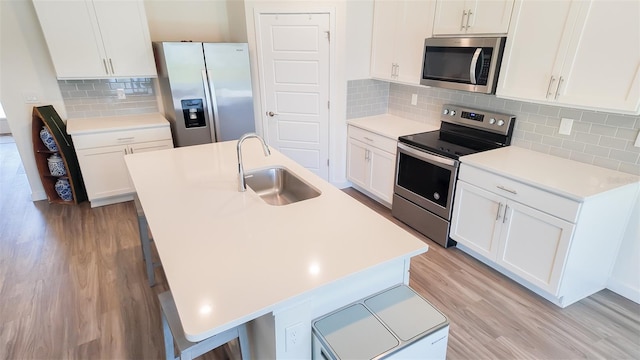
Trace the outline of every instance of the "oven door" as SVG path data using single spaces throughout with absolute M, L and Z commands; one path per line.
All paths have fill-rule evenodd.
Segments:
M 399 142 L 398 146 L 394 192 L 398 195 L 420 206 L 449 221 L 452 209 L 452 201 L 459 163 L 458 161 L 427 152 Z

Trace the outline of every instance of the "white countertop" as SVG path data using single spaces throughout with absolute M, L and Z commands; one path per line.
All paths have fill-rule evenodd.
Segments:
M 73 118 L 67 120 L 67 133 L 71 135 L 75 135 L 87 133 L 96 133 L 108 131 L 162 127 L 169 126 L 169 122 L 159 113 L 149 113 L 147 114 L 141 114 L 117 116 L 94 117 L 88 118 Z
M 358 118 L 347 120 L 347 123 L 383 136 L 396 139 L 401 136 L 429 131 L 438 130 L 440 125 L 435 125 L 427 124 L 389 114 L 383 114 L 369 117 Z
M 239 192 L 235 141 L 193 146 L 124 156 L 152 232 L 188 340 L 196 341 L 273 311 L 279 305 L 318 288 L 377 265 L 427 252 L 428 245 L 273 149 L 271 156 L 265 157 L 258 141 L 252 138 L 243 144 L 245 171 L 277 164 L 285 166 L 321 191 L 319 197 L 279 207 L 268 205 L 249 188 L 246 192 Z
M 507 147 L 478 153 L 461 157 L 460 162 L 470 165 L 501 175 L 530 184 L 565 197 L 580 201 L 618 187 L 639 182 L 640 177 L 630 174 L 616 171 L 554 156 L 514 146 Z

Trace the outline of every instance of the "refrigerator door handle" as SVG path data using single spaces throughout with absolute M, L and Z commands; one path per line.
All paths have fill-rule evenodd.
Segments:
M 207 73 L 205 69 L 201 70 L 202 76 L 202 80 L 205 92 L 206 104 L 207 111 L 209 119 L 209 123 L 211 132 L 212 142 L 217 142 L 216 127 L 214 122 L 218 120 L 213 116 L 216 115 L 217 117 L 217 111 L 215 102 L 212 99 L 212 93 L 209 84 Z

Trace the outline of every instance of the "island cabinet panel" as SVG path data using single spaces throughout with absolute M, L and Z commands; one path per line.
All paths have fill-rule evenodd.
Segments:
M 397 148 L 396 140 L 388 138 L 351 125 L 349 127 L 347 179 L 358 189 L 366 193 L 376 200 L 388 207 L 391 207 L 393 192 L 395 169 L 396 148 Z
M 558 305 L 564 307 L 605 288 L 610 271 L 616 258 L 618 247 L 627 225 L 632 204 L 637 200 L 638 182 L 605 191 L 600 194 L 581 199 L 570 199 L 549 189 L 536 188 L 534 184 L 522 183 L 523 179 L 514 179 L 500 175 L 466 164 L 463 157 L 456 190 L 451 229 L 451 237 L 458 242 L 460 248 Z
M 374 16 L 372 38 L 371 67 L 371 77 L 379 79 L 416 85 L 420 82 L 422 67 L 423 45 L 426 38 L 431 36 L 431 27 L 435 2 L 431 0 L 419 1 L 400 1 L 376 0 L 374 4 Z
M 490 1 L 474 0 L 438 0 L 436 4 L 433 31 L 433 35 L 451 35 L 506 34 L 510 23 L 514 0 L 494 0 Z
M 48 0 L 33 0 L 34 5 L 58 78 L 65 79 L 86 78 L 141 77 L 153 77 L 157 76 L 143 1 L 138 0 L 126 1 L 100 1 L 86 0 L 70 1 Z
M 619 0 L 611 1 L 594 0 L 593 1 L 517 1 L 514 10 L 513 20 L 509 32 L 496 93 L 498 97 L 583 108 L 633 114 L 640 114 L 640 71 L 638 65 L 640 61 L 640 2 Z M 539 19 L 544 19 L 544 26 L 539 26 Z

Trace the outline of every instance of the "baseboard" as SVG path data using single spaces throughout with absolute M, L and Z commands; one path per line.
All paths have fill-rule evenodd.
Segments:
M 11 131 L 9 127 L 8 122 L 6 119 L 7 118 L 1 118 L 0 121 L 0 134 L 11 134 Z
M 607 287 L 610 290 L 636 303 L 640 304 L 640 289 L 630 286 L 615 279 L 611 278 L 608 282 Z
M 44 190 L 40 191 L 32 192 L 31 196 L 32 200 L 33 201 L 37 201 L 46 200 L 47 198 L 46 194 Z
M 344 182 L 331 182 L 331 184 L 339 189 L 342 189 L 347 188 L 352 186 L 351 182 L 347 181 L 342 181 Z

